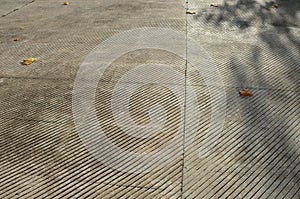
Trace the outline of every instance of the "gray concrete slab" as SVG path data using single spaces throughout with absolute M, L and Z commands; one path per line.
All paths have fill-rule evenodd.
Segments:
M 197 137 L 185 154 L 185 169 L 183 173 L 183 198 L 282 198 L 287 197 L 298 198 L 298 152 L 299 145 L 298 141 L 299 131 L 299 76 L 299 41 L 297 37 L 299 29 L 286 24 L 298 23 L 299 13 L 291 18 L 287 17 L 286 22 L 282 22 L 280 27 L 274 24 L 279 14 L 283 14 L 281 10 L 264 10 L 258 15 L 260 7 L 267 4 L 249 4 L 239 5 L 232 2 L 225 6 L 220 0 L 218 8 L 210 7 L 210 1 L 189 1 L 192 9 L 197 11 L 197 14 L 188 18 L 188 36 L 204 47 L 215 62 L 215 67 L 220 71 L 226 92 L 226 101 L 227 105 L 225 122 L 223 131 L 217 140 L 214 150 L 206 157 L 200 157 L 200 147 L 214 139 L 214 135 L 209 137 L 205 134 L 213 134 L 213 131 L 205 132 L 210 124 L 207 119 L 202 122 L 207 126 L 199 127 Z M 209 94 L 205 81 L 195 78 L 201 74 L 195 67 L 189 65 L 188 70 L 189 76 L 194 80 L 194 84 L 198 92 Z M 244 87 L 251 88 L 254 97 L 247 99 L 238 96 L 238 91 Z M 248 27 L 239 26 L 238 21 L 243 21 Z M 205 102 L 206 108 L 214 105 Z M 218 95 L 210 95 L 211 98 L 218 98 Z M 219 87 L 221 93 L 223 88 Z M 288 15 L 293 13 L 284 13 Z
M 0 0 L 0 101 L 0 198 L 299 198 L 299 136 L 300 131 L 299 110 L 299 54 L 300 16 L 299 3 L 294 1 L 278 1 L 279 8 L 271 7 L 272 3 L 264 0 L 250 1 L 215 1 L 220 7 L 210 7 L 211 2 L 199 0 L 177 1 L 156 0 L 144 1 L 105 1 L 101 0 L 73 1 L 67 6 L 60 2 L 42 0 L 9 2 Z M 36 57 L 39 61 L 27 66 L 21 65 L 21 61 L 28 57 Z M 240 97 L 238 92 L 246 87 L 253 93 L 252 97 Z M 138 33 L 122 34 L 137 28 L 144 31 Z M 193 15 L 186 15 L 186 8 L 197 13 Z
M 12 1 L 3 0 L 2 2 L 1 0 L 0 16 L 2 17 L 6 17 L 6 16 L 11 14 L 15 12 L 32 3 L 34 1 L 30 0 L 18 0 L 11 2 Z

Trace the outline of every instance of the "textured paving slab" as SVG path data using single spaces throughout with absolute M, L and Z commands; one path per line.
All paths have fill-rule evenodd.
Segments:
M 100 1 L 96 0 L 80 1 L 70 1 L 70 5 L 64 6 L 59 2 L 42 0 L 9 2 L 0 0 L 0 60 L 0 198 L 299 198 L 300 190 L 299 163 L 300 104 L 299 93 L 300 56 L 299 3 L 290 1 L 278 1 L 279 9 L 271 8 L 272 3 L 265 1 L 216 1 L 220 7 L 210 7 L 210 1 L 195 0 L 183 1 Z M 106 48 L 128 48 L 128 52 L 114 59 L 115 53 L 96 59 L 86 59 L 100 43 L 123 31 L 152 26 L 163 33 L 165 27 L 175 31 L 182 31 L 182 36 L 167 34 L 172 42 L 163 41 L 166 35 L 160 34 L 161 38 L 149 37 L 148 28 L 133 41 L 130 36 L 110 43 Z M 249 88 L 254 95 L 248 98 L 240 97 L 237 92 L 244 87 Z M 38 61 L 26 67 L 20 64 L 24 57 L 37 57 Z M 81 70 L 90 64 L 108 64 L 107 68 L 93 71 L 94 67 Z M 133 46 L 146 46 L 148 37 L 154 41 L 151 48 L 129 50 Z M 186 8 L 197 11 L 195 15 L 185 15 Z M 146 127 L 150 124 L 154 124 L 155 133 Z M 157 48 L 162 43 L 164 48 Z M 152 79 L 157 83 L 149 83 Z M 78 78 L 79 73 L 84 75 Z
M 166 28 L 172 28 L 176 30 L 184 30 L 185 25 L 184 14 L 184 4 L 177 1 L 167 13 L 168 17 L 161 17 L 166 14 L 164 10 L 169 9 L 169 2 L 149 2 L 145 3 L 136 1 L 131 3 L 114 1 L 89 1 L 84 3 L 74 2 L 68 6 L 64 6 L 59 2 L 56 3 L 47 1 L 35 1 L 35 2 L 17 12 L 6 17 L 2 21 L 0 30 L 1 38 L 0 49 L 2 54 L 6 57 L 5 61 L 1 62 L 1 71 L 0 75 L 13 76 L 39 77 L 57 79 L 74 79 L 79 65 L 90 51 L 104 40 L 116 33 L 135 28 L 144 27 L 160 27 L 164 23 Z M 43 67 L 33 64 L 30 68 L 19 67 L 19 61 L 28 56 L 33 56 L 38 58 Z M 16 37 L 20 38 L 20 42 L 13 41 Z M 35 10 L 38 12 L 31 12 Z
M 11 152 L 2 156 L 1 167 L 1 193 L 6 199 L 16 194 L 24 198 L 33 197 L 41 197 L 46 196 L 50 198 L 73 197 L 80 195 L 96 194 L 99 198 L 105 197 L 129 195 L 148 194 L 170 195 L 179 194 L 180 187 L 176 189 L 176 179 L 180 181 L 180 177 L 175 177 L 181 171 L 175 168 L 170 168 L 151 175 L 136 175 L 115 171 L 101 164 L 88 153 L 83 147 L 77 134 L 74 130 L 72 124 L 61 124 L 53 122 L 49 123 L 45 122 L 30 121 L 0 120 L 3 125 L 1 140 L 1 150 Z M 170 178 L 169 181 L 166 177 L 165 173 L 169 174 Z
M 32 1 L 34 0 L 17 0 L 12 2 L 10 1 L 5 0 L 1 1 L 0 15 L 1 17 L 5 17 L 25 7 L 34 2 Z
M 169 17 L 164 18 L 166 8 L 170 7 L 168 2 L 125 2 L 91 1 L 83 3 L 73 2 L 66 8 L 62 4 L 45 1 L 36 1 L 27 7 L 6 17 L 1 26 L 1 56 L 6 57 L 5 61 L 1 63 L 1 111 L 1 190 L 1 197 L 8 198 L 67 198 L 71 197 L 92 198 L 176 198 L 180 197 L 182 157 L 178 159 L 171 165 L 158 171 L 149 173 L 130 173 L 115 170 L 103 164 L 93 157 L 84 147 L 75 128 L 72 113 L 72 96 L 74 79 L 79 66 L 87 54 L 102 41 L 116 33 L 129 29 L 147 26 L 160 27 L 162 23 L 173 29 L 184 30 L 185 24 L 184 4 L 180 2 L 173 3 L 168 13 Z M 169 126 L 162 137 L 158 136 L 147 141 L 133 140 L 120 131 L 116 131 L 112 119 L 107 111 L 103 111 L 103 106 L 109 108 L 112 90 L 114 85 L 126 71 L 140 63 L 144 64 L 155 61 L 159 64 L 175 63 L 179 72 L 184 66 L 184 62 L 166 52 L 141 51 L 136 54 L 132 53 L 115 61 L 104 75 L 98 90 L 97 100 L 98 114 L 111 139 L 125 149 L 139 151 L 150 151 L 169 143 L 172 136 L 176 116 L 169 119 Z M 33 56 L 38 58 L 39 64 L 34 63 L 28 67 L 21 66 L 19 62 L 26 56 Z M 147 118 L 139 113 L 144 110 L 134 109 L 136 121 L 142 122 Z M 174 98 L 167 95 L 160 100 L 171 108 Z M 159 88 L 145 88 L 151 91 L 147 97 L 155 96 Z M 183 93 L 184 89 L 184 82 L 177 82 L 179 91 Z M 81 85 L 89 89 L 89 83 Z M 20 42 L 13 41 L 16 37 L 20 38 Z M 183 141 L 180 135 L 181 140 L 176 140 L 180 145 Z M 142 102 L 136 98 L 137 106 Z M 39 12 L 29 12 L 32 10 L 39 10 Z M 181 151 L 181 147 L 174 149 Z M 133 80 L 132 83 L 140 83 Z M 164 61 L 167 56 L 171 57 Z M 141 92 L 147 94 L 143 89 Z
M 299 109 L 299 40 L 296 36 L 300 33 L 298 28 L 287 28 L 287 22 L 279 21 L 278 15 L 282 14 L 280 9 L 262 10 L 261 15 L 257 15 L 261 6 L 266 6 L 265 1 L 253 5 L 249 4 L 239 5 L 232 2 L 225 5 L 220 0 L 218 8 L 211 7 L 209 1 L 190 1 L 190 10 L 196 10 L 198 14 L 188 17 L 188 36 L 194 39 L 208 51 L 214 61 L 222 76 L 226 92 L 227 105 L 224 129 L 211 153 L 206 157 L 200 157 L 200 147 L 214 137 L 207 137 L 203 128 L 199 128 L 196 139 L 185 153 L 183 179 L 183 198 L 299 198 L 299 193 Z M 193 66 L 188 66 L 188 72 L 193 79 L 197 91 L 201 93 L 205 90 L 205 82 L 196 78 L 197 72 Z M 249 99 L 237 96 L 238 91 L 244 87 L 251 88 L 254 95 Z M 287 16 L 290 24 L 299 22 Z M 281 23 L 281 27 L 273 26 L 275 22 Z M 294 15 L 291 13 L 285 13 L 285 15 Z M 209 96 L 213 98 L 218 96 Z

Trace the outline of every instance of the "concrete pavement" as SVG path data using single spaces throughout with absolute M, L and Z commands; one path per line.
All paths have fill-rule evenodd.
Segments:
M 220 7 L 210 7 L 211 2 L 206 0 L 132 1 L 102 0 L 70 1 L 66 7 L 62 1 L 29 0 L 13 1 L 0 0 L 0 97 L 1 101 L 0 118 L 0 198 L 300 198 L 299 140 L 300 130 L 299 118 L 300 26 L 299 3 L 294 1 L 278 1 L 279 8 L 272 7 L 272 3 L 264 1 L 216 1 Z M 239 97 L 239 91 L 246 87 L 253 93 L 253 97 Z M 38 61 L 28 66 L 21 65 L 22 59 L 36 57 Z M 196 11 L 194 15 L 186 14 L 186 10 Z

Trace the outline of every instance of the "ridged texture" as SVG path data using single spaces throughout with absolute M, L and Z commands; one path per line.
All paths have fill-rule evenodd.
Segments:
M 220 8 L 209 7 L 210 1 L 189 0 L 188 2 L 175 0 L 101 1 L 95 0 L 71 1 L 67 7 L 60 2 L 41 0 L 11 2 L 0 0 L 0 48 L 0 198 L 10 199 L 15 198 L 300 198 L 300 118 L 299 88 L 300 78 L 300 56 L 299 4 L 291 1 L 280 1 L 278 10 L 261 10 L 260 4 L 237 0 L 224 7 L 220 0 Z M 75 77 L 80 65 L 93 48 L 116 33 L 145 26 L 171 29 L 184 32 L 207 51 L 221 75 L 225 87 L 213 86 L 214 91 L 225 89 L 226 96 L 226 114 L 223 132 L 219 135 L 208 132 L 214 103 L 223 103 L 221 94 L 212 96 L 199 71 L 189 63 L 189 53 L 186 60 L 166 51 L 154 49 L 143 49 L 128 53 L 113 62 L 100 79 L 95 99 L 96 118 L 108 139 L 125 151 L 146 154 L 170 146 L 173 151 L 178 151 L 178 157 L 165 167 L 145 173 L 133 173 L 117 170 L 101 162 L 87 150 L 73 121 L 72 98 Z M 151 105 L 159 104 L 166 109 L 166 123 L 161 133 L 149 138 L 137 138 L 126 134 L 117 124 L 111 109 L 111 98 L 117 82 L 126 86 L 141 85 L 131 98 L 129 110 L 135 124 L 145 125 L 149 123 Z M 170 85 L 164 80 L 162 85 L 150 84 L 144 85 L 142 81 L 118 81 L 124 74 L 138 65 L 148 63 L 170 65 L 187 80 Z M 133 161 L 129 158 L 123 162 L 115 158 L 110 148 L 103 150 L 105 157 L 120 165 Z M 26 57 L 35 57 L 39 60 L 30 66 L 23 66 L 19 63 Z M 153 157 L 145 162 L 133 163 L 132 167 L 142 164 L 151 168 L 148 163 L 157 166 L 158 158 Z M 238 93 L 243 88 L 247 88 L 253 93 L 252 97 L 240 97 Z M 86 137 L 98 131 L 92 127 L 81 129 Z M 183 102 L 169 90 L 170 86 L 176 88 L 182 95 Z M 194 98 L 187 89 L 188 85 L 194 91 L 197 101 L 197 106 L 188 99 Z M 82 79 L 82 85 L 89 93 L 90 79 Z M 197 11 L 196 15 L 185 15 L 185 7 Z M 212 150 L 202 158 L 200 149 Z M 197 121 L 188 120 L 190 115 L 197 115 Z M 212 149 L 204 143 L 215 143 Z M 278 20 L 283 14 L 286 21 Z M 82 98 L 82 107 L 86 101 Z M 19 41 L 12 40 L 19 36 Z M 165 117 L 162 113 L 157 117 Z M 183 132 L 178 131 L 182 126 Z

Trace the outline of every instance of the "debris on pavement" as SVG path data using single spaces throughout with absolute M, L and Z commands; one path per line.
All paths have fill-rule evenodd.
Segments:
M 14 38 L 13 42 L 14 41 L 19 41 L 20 39 L 21 38 L 18 37 Z
M 192 14 L 190 15 L 196 14 L 196 11 L 186 11 L 186 14 Z
M 239 92 L 240 96 L 252 97 L 251 96 L 253 95 L 249 90 L 244 88 L 245 89 L 243 89 Z
M 271 11 L 272 8 L 278 9 L 279 7 L 279 5 L 278 4 L 273 2 L 272 4 L 267 6 L 268 7 L 265 7 L 266 10 Z
M 210 6 L 213 7 L 218 7 L 220 6 L 216 3 L 211 3 Z
M 28 65 L 32 64 L 32 63 L 37 61 L 37 59 L 35 58 L 27 58 L 29 59 L 24 59 L 22 63 L 24 65 Z
M 63 5 L 69 5 L 69 2 L 64 2 Z

